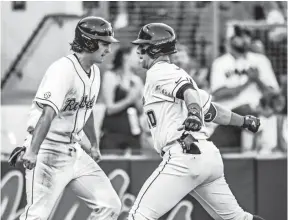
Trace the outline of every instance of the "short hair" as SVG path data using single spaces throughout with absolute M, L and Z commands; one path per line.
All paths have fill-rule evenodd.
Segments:
M 78 43 L 78 42 L 74 40 L 71 44 L 70 42 L 70 47 L 71 45 L 70 50 L 72 50 L 74 52 L 78 53 L 82 53 L 84 51 L 82 46 L 79 44 Z

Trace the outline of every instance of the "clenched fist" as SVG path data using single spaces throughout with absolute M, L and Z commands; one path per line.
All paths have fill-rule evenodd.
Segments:
M 101 159 L 101 155 L 100 151 L 98 147 L 91 147 L 90 151 L 90 155 L 95 162 L 99 162 Z
M 195 115 L 189 115 L 183 123 L 177 130 L 180 131 L 184 129 L 184 130 L 189 131 L 193 131 L 193 132 L 201 130 L 202 126 L 202 123 L 200 118 Z
M 29 149 L 27 149 L 22 159 L 24 168 L 31 170 L 36 166 L 37 156 L 38 155 Z
M 244 116 L 244 122 L 242 126 L 243 128 L 247 128 L 250 131 L 254 133 L 256 133 L 258 130 L 261 124 L 260 121 L 260 119 L 254 116 L 248 115 L 246 116 Z

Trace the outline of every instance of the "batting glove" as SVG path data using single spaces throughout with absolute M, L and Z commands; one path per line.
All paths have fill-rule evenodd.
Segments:
M 244 122 L 242 126 L 243 128 L 247 128 L 250 131 L 254 133 L 256 133 L 258 130 L 261 124 L 260 121 L 260 119 L 254 116 L 248 115 L 246 116 L 244 116 Z

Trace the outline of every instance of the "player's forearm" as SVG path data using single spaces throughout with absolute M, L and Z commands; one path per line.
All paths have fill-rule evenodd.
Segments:
M 120 101 L 117 101 L 117 102 L 110 105 L 107 105 L 106 108 L 106 112 L 109 116 L 110 115 L 116 114 L 122 111 L 128 107 L 131 103 L 128 99 L 124 99 Z
M 191 104 L 196 104 L 200 106 L 201 106 L 200 96 L 199 95 L 198 91 L 197 91 L 194 89 L 186 89 L 183 94 L 184 100 L 188 110 L 189 112 L 189 106 L 191 106 Z
M 83 129 L 85 133 L 91 144 L 91 146 L 95 147 L 99 147 L 98 146 L 96 131 L 94 121 L 94 116 L 93 112 L 92 112 L 89 117 Z
M 222 125 L 229 125 L 241 127 L 243 125 L 244 121 L 244 117 L 235 113 L 234 113 L 230 110 L 216 103 L 213 103 L 217 111 L 217 114 L 213 122 Z
M 41 117 L 40 117 L 36 126 L 33 132 L 33 135 L 30 148 L 32 152 L 38 154 L 40 147 L 42 143 L 46 137 L 51 125 L 51 123 L 54 118 L 56 114 L 52 108 L 46 106 L 43 111 Z

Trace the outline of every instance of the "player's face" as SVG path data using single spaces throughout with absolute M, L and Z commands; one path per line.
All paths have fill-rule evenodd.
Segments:
M 92 58 L 95 63 L 102 63 L 104 60 L 107 54 L 111 53 L 111 44 L 107 42 L 99 41 L 98 44 L 99 47 L 98 50 L 93 53 L 92 54 Z
M 146 51 L 149 46 L 150 45 L 139 45 L 137 49 L 137 53 L 139 57 L 140 66 L 145 69 L 149 69 L 149 63 L 151 62 L 151 58 L 148 55 Z

